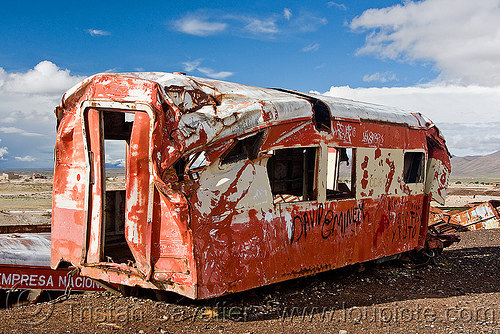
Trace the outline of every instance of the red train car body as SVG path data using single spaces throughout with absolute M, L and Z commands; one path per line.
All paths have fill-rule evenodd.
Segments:
M 444 201 L 450 167 L 449 155 L 444 140 L 435 126 L 418 113 L 406 113 L 393 108 L 318 95 L 255 87 L 187 76 L 181 73 L 129 73 L 125 74 L 99 74 L 85 80 L 66 93 L 56 112 L 58 123 L 54 173 L 51 266 L 56 269 L 63 260 L 81 269 L 81 274 L 106 282 L 175 292 L 193 299 L 220 296 L 352 264 L 385 257 L 424 247 L 430 200 Z M 106 184 L 107 171 L 106 154 L 117 142 L 125 147 L 125 186 L 113 191 Z

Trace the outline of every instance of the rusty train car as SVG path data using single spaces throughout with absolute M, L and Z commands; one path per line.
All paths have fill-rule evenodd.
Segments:
M 67 92 L 56 110 L 58 128 L 55 149 L 51 251 L 51 267 L 56 268 L 67 261 L 80 269 L 82 274 L 104 282 L 170 291 L 195 299 L 210 298 L 425 247 L 430 200 L 444 201 L 450 169 L 449 154 L 442 136 L 433 123 L 418 113 L 409 113 L 393 108 L 325 96 L 278 89 L 269 89 L 189 76 L 182 73 L 127 73 L 123 74 L 99 74 L 88 78 Z M 125 183 L 120 190 L 107 187 L 106 151 L 114 142 L 124 146 Z

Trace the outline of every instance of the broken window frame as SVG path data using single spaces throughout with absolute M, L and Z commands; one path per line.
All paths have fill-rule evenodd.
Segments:
M 200 151 L 190 155 L 188 158 L 184 168 L 184 175 L 188 175 L 192 180 L 198 180 L 202 171 L 205 170 L 208 165 L 207 155 L 205 151 Z
M 242 137 L 233 139 L 234 143 L 222 156 L 220 160 L 220 166 L 231 164 L 247 159 L 254 160 L 258 157 L 260 148 L 262 143 L 263 135 L 263 131 L 255 133 Z
M 356 197 L 356 148 L 346 147 L 328 146 L 325 158 L 326 172 L 325 189 L 327 201 L 345 199 L 351 199 Z M 346 168 L 350 177 L 350 185 L 345 182 L 340 182 L 345 173 Z M 343 168 L 342 163 L 345 162 L 347 163 Z M 333 177 L 330 177 L 330 173 L 333 173 Z M 330 150 L 336 150 L 333 152 Z M 336 156 L 331 156 L 331 154 Z
M 267 171 L 268 179 L 272 193 L 273 205 L 292 203 L 300 203 L 317 201 L 319 192 L 318 185 L 318 179 L 320 156 L 320 146 L 305 146 L 303 147 L 298 147 L 282 148 L 274 150 L 268 152 L 269 159 L 267 161 Z M 275 175 L 276 171 L 279 170 L 278 163 L 288 160 L 292 162 L 297 162 L 297 158 L 300 154 L 302 152 L 302 157 L 296 165 L 289 165 L 285 164 L 286 170 L 286 178 L 278 179 Z M 289 193 L 287 193 L 282 190 L 276 190 L 276 182 L 284 183 Z M 299 177 L 301 186 L 297 189 L 293 189 L 294 185 L 292 182 Z M 294 175 L 294 171 L 293 167 L 299 166 L 299 171 L 301 175 Z M 293 152 L 300 152 L 298 154 Z M 311 167 L 311 160 L 313 162 Z

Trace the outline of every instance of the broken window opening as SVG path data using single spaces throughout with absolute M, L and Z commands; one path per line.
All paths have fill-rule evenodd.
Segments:
M 312 104 L 313 117 L 313 121 L 315 126 L 318 131 L 322 131 L 331 132 L 331 119 L 330 110 L 328 106 L 321 100 L 316 98 L 300 92 L 283 89 L 275 89 L 277 90 L 299 96 L 304 98 Z
M 258 133 L 242 139 L 236 139 L 236 142 L 225 156 L 224 155 L 221 161 L 221 165 L 228 164 L 236 162 L 247 159 L 253 160 L 257 158 L 261 144 L 263 136 L 263 131 Z
M 272 154 L 267 163 L 267 170 L 272 192 L 274 204 L 304 201 L 311 201 L 317 199 L 316 175 L 317 155 L 317 147 L 307 147 L 305 148 L 293 148 L 276 150 L 269 153 Z
M 328 147 L 327 172 L 327 199 L 338 199 L 353 198 L 355 193 L 354 189 L 355 181 L 355 168 L 354 164 L 355 150 L 351 148 L 334 148 Z
M 423 152 L 405 152 L 404 157 L 404 179 L 405 183 L 422 183 L 424 179 L 424 165 L 425 157 Z
M 181 182 L 184 181 L 185 177 L 186 164 L 186 160 L 183 158 L 182 158 L 177 161 L 177 162 L 173 164 L 173 167 L 177 176 L 177 182 Z M 167 169 L 162 173 L 165 173 L 169 170 Z M 162 178 L 163 180 L 163 176 L 162 174 Z
M 199 151 L 201 152 L 194 153 L 189 156 L 187 164 L 185 166 L 185 174 L 189 175 L 190 178 L 194 180 L 198 180 L 200 176 L 200 173 L 206 168 L 207 164 L 206 152 L 204 151 Z
M 318 131 L 322 131 L 331 132 L 331 124 L 330 111 L 328 107 L 325 103 L 320 100 L 313 99 L 313 112 L 314 124 Z

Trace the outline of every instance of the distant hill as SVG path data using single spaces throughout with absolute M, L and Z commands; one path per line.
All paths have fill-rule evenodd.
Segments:
M 484 156 L 475 156 L 455 157 L 451 158 L 452 172 L 451 176 L 455 178 L 458 177 L 490 178 L 500 178 L 500 151 Z

